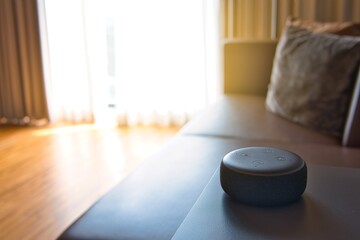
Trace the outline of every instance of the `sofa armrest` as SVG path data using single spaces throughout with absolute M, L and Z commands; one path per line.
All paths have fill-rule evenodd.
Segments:
M 360 147 L 360 66 L 359 68 L 355 86 L 354 89 L 350 107 L 344 130 L 342 141 L 343 146 L 354 147 Z

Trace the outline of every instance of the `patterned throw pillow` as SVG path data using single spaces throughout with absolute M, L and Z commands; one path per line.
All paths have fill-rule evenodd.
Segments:
M 308 21 L 289 16 L 286 21 L 286 26 L 295 26 L 305 28 L 312 31 L 326 33 L 332 33 L 337 35 L 352 36 L 360 36 L 360 23 L 354 22 L 320 22 Z
M 278 44 L 274 60 L 271 79 L 267 95 L 266 104 L 268 110 L 297 123 L 315 129 L 337 136 L 341 136 L 343 131 L 344 125 L 355 80 L 354 75 L 359 65 L 360 57 L 360 37 L 348 36 L 340 36 L 322 31 L 316 30 L 309 26 L 303 26 L 293 21 L 289 21 Z

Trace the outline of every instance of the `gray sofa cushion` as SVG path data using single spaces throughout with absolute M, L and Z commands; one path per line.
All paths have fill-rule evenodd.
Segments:
M 209 136 L 227 138 L 231 138 L 255 140 L 268 140 L 278 142 L 304 143 L 311 144 L 317 143 L 331 145 L 339 145 L 339 141 L 333 136 L 326 135 L 320 132 L 314 131 L 280 117 L 266 110 L 265 105 L 265 97 L 261 96 L 240 94 L 238 95 L 226 94 L 218 102 L 201 112 L 186 125 L 181 131 L 182 134 L 193 135 Z
M 225 97 L 220 101 L 202 112 L 185 127 L 182 132 L 158 152 L 148 158 L 130 175 L 96 203 L 64 232 L 58 239 L 171 239 L 197 200 L 201 193 L 220 164 L 223 157 L 229 152 L 239 148 L 251 146 L 265 146 L 282 148 L 294 152 L 300 156 L 309 164 L 354 167 L 360 167 L 360 148 L 344 148 L 336 144 L 335 138 L 327 136 L 300 126 L 277 116 L 265 110 L 264 97 L 256 96 L 234 95 Z

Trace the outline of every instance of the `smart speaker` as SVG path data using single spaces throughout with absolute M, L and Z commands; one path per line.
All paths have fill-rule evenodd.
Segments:
M 220 180 L 222 188 L 229 196 L 238 201 L 247 204 L 265 207 L 278 206 L 294 202 L 300 198 L 306 187 L 307 179 L 307 169 L 305 161 L 301 157 L 294 153 L 282 149 L 269 147 L 247 147 L 232 151 L 223 158 L 220 168 Z

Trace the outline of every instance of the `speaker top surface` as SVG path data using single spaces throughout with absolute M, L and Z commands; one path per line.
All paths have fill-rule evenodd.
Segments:
M 248 147 L 235 150 L 227 154 L 223 159 L 223 164 L 228 168 L 236 172 L 253 175 L 264 175 L 268 176 L 277 175 L 289 174 L 297 171 L 304 167 L 305 162 L 302 159 L 302 158 L 294 153 L 281 149 L 277 148 L 265 147 Z

